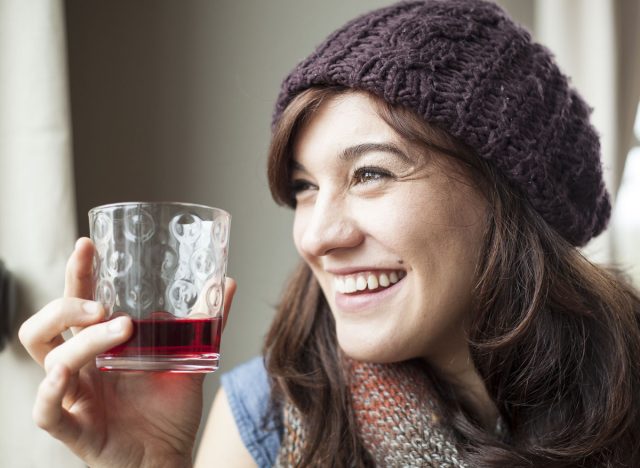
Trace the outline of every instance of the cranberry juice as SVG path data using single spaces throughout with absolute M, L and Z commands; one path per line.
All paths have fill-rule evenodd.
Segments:
M 219 354 L 220 339 L 222 323 L 222 318 L 189 319 L 183 318 L 176 318 L 171 320 L 155 319 L 145 319 L 133 320 L 134 330 L 132 337 L 125 343 L 111 349 L 101 356 L 108 358 L 119 358 L 132 356 L 141 357 L 163 356 L 181 358 L 197 358 L 204 355 L 215 355 Z

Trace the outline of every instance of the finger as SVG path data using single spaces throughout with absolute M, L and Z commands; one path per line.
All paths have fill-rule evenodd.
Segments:
M 76 242 L 74 250 L 67 263 L 65 281 L 64 297 L 75 297 L 89 299 L 93 299 L 93 287 L 92 283 L 93 271 L 93 258 L 95 250 L 94 244 L 89 238 L 83 237 Z
M 237 289 L 237 284 L 235 280 L 231 278 L 227 277 L 225 283 L 224 303 L 223 314 L 223 330 L 225 328 L 230 309 L 235 293 Z
M 46 356 L 44 362 L 44 368 L 48 372 L 59 364 L 63 364 L 71 373 L 75 373 L 86 364 L 93 361 L 96 355 L 103 353 L 112 348 L 125 342 L 133 332 L 133 324 L 129 316 L 122 316 L 83 329 L 73 337 L 51 350 Z
M 78 427 L 71 415 L 63 408 L 62 403 L 70 378 L 68 370 L 63 365 L 58 365 L 51 370 L 39 386 L 32 414 L 33 419 L 36 424 L 56 438 L 64 442 L 76 440 L 79 434 Z
M 45 357 L 50 351 L 65 342 L 60 333 L 72 327 L 85 327 L 102 321 L 105 314 L 104 308 L 97 302 L 74 298 L 60 298 L 51 302 L 23 323 L 19 331 L 19 338 L 21 342 L 35 361 L 42 365 Z

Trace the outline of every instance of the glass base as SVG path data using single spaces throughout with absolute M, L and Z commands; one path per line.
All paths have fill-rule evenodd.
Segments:
M 99 370 L 104 371 L 145 371 L 164 372 L 187 373 L 209 373 L 214 372 L 218 369 L 219 363 L 219 354 L 212 355 L 188 356 L 183 357 L 177 356 L 164 356 L 160 355 L 154 356 L 118 356 L 100 355 L 96 357 L 96 365 Z

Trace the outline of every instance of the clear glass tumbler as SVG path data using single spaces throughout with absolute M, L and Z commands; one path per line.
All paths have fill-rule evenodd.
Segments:
M 90 235 L 96 247 L 93 266 L 94 298 L 104 306 L 109 318 L 126 314 L 132 318 L 134 325 L 134 335 L 125 343 L 96 357 L 96 366 L 103 371 L 126 370 L 188 372 L 213 372 L 219 367 L 220 341 L 223 317 L 223 303 L 229 240 L 230 214 L 221 209 L 192 204 L 128 202 L 95 207 L 89 211 Z

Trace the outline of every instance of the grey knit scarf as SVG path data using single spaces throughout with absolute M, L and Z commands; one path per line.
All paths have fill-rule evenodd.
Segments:
M 375 461 L 376 466 L 387 467 L 435 467 L 440 468 L 467 467 L 455 445 L 453 437 L 438 415 L 437 408 L 429 393 L 430 386 L 425 375 L 414 363 L 378 364 L 350 362 L 350 387 L 353 407 L 360 436 L 366 449 Z M 275 467 L 295 467 L 301 458 L 301 453 L 306 441 L 305 429 L 299 411 L 290 403 L 285 403 L 284 414 L 284 432 L 281 447 Z

